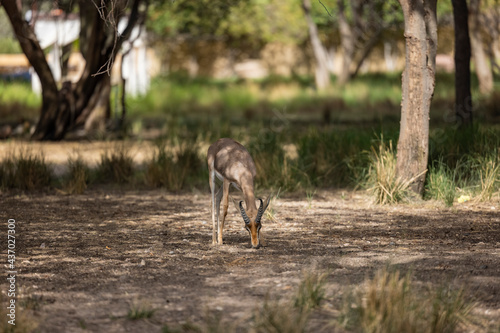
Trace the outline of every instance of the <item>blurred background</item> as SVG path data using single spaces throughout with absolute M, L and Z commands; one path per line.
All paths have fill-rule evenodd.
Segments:
M 366 183 L 373 161 L 387 153 L 394 157 L 398 137 L 401 108 L 401 76 L 405 63 L 403 11 L 397 1 L 324 0 L 172 1 L 101 1 L 100 5 L 85 1 L 17 1 L 0 9 L 0 137 L 10 143 L 3 147 L 4 155 L 16 161 L 12 142 L 65 140 L 64 149 L 47 150 L 44 160 L 64 151 L 54 162 L 64 165 L 71 151 L 73 160 L 96 168 L 118 151 L 121 159 L 134 161 L 124 179 L 163 187 L 169 180 L 156 180 L 151 162 L 161 167 L 192 170 L 180 184 L 167 186 L 174 189 L 203 186 L 206 169 L 203 156 L 209 144 L 220 137 L 232 137 L 246 144 L 254 154 L 263 186 L 290 190 L 337 186 L 357 187 Z M 498 1 L 470 0 L 468 4 L 472 60 L 471 90 L 473 103 L 474 125 L 471 131 L 458 130 L 461 121 L 455 117 L 455 82 L 453 9 L 451 1 L 438 1 L 438 44 L 436 62 L 436 85 L 431 107 L 429 169 L 439 171 L 448 187 L 448 201 L 461 195 L 455 188 L 476 188 L 481 179 L 479 159 L 488 159 L 498 173 L 498 123 L 500 119 L 500 38 L 500 7 Z M 22 46 L 22 41 L 35 37 L 39 47 Z M 33 30 L 34 36 L 18 38 L 27 26 Z M 81 149 L 92 143 L 98 153 L 86 153 Z M 58 172 L 61 176 L 71 168 L 66 165 Z M 35 148 L 44 151 L 50 146 L 41 144 Z M 138 164 L 141 176 L 132 176 Z

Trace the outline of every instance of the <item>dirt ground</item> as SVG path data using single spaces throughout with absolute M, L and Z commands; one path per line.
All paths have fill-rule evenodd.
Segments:
M 30 299 L 36 309 L 34 318 L 39 324 L 40 332 L 160 332 L 165 325 L 174 328 L 185 322 L 199 323 L 207 311 L 221 312 L 229 322 L 245 321 L 268 294 L 285 295 L 292 292 L 305 272 L 312 269 L 328 272 L 327 299 L 323 304 L 324 309 L 335 306 L 350 287 L 360 284 L 377 270 L 388 264 L 397 265 L 404 271 L 412 269 L 417 282 L 437 286 L 446 283 L 466 287 L 467 297 L 477 303 L 475 314 L 483 316 L 492 323 L 500 321 L 500 207 L 498 203 L 479 205 L 465 203 L 448 209 L 427 201 L 419 205 L 373 206 L 363 194 L 334 191 L 317 192 L 309 206 L 305 196 L 282 197 L 274 202 L 275 221 L 264 220 L 262 230 L 266 246 L 256 250 L 250 248 L 249 237 L 235 208 L 230 207 L 224 235 L 224 246 L 211 246 L 210 199 L 208 193 L 170 194 L 164 191 L 128 191 L 112 189 L 93 189 L 82 195 L 67 196 L 62 194 L 42 193 L 26 195 L 12 192 L 0 194 L 2 211 L 1 235 L 7 236 L 7 219 L 16 219 L 16 262 L 21 299 Z M 146 304 L 156 310 L 152 318 L 131 321 L 126 314 L 133 304 Z M 2 279 L 0 288 L 6 298 L 7 283 Z M 2 252 L 6 254 L 6 246 L 2 244 Z

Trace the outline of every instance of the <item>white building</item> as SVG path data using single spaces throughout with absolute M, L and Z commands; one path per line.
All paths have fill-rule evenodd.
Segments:
M 76 15 L 63 15 L 49 15 L 37 17 L 35 21 L 34 28 L 35 33 L 42 49 L 50 48 L 47 59 L 55 80 L 60 83 L 64 80 L 77 81 L 84 69 L 85 61 L 80 53 L 74 53 L 70 56 L 69 63 L 69 72 L 67 77 L 62 78 L 62 64 L 61 57 L 63 47 L 72 43 L 79 38 L 80 28 L 80 18 Z M 121 53 L 126 55 L 123 58 L 123 67 L 121 63 L 122 57 L 118 55 L 112 70 L 112 84 L 119 84 L 121 80 L 120 70 L 123 69 L 123 78 L 127 80 L 126 88 L 126 92 L 132 96 L 145 94 L 149 88 L 151 76 L 150 65 L 151 62 L 148 55 L 146 41 L 146 31 L 136 26 L 133 30 L 129 40 L 123 43 Z M 41 94 L 41 86 L 40 81 L 35 71 L 31 68 L 32 76 L 32 90 Z M 118 25 L 118 31 L 123 32 L 127 23 L 127 19 L 122 19 Z

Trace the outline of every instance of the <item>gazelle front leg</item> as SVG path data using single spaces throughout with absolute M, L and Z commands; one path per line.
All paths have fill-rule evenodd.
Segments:
M 223 245 L 223 232 L 224 224 L 228 209 L 229 192 L 230 182 L 226 179 L 224 179 L 222 187 L 223 190 L 222 195 L 222 209 L 223 207 L 222 218 L 218 224 L 218 241 L 219 245 Z

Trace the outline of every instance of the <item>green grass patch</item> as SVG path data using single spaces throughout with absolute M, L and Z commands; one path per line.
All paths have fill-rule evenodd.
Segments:
M 429 171 L 427 175 L 425 195 L 427 199 L 433 199 L 437 200 L 442 201 L 448 206 L 452 206 L 455 198 L 456 191 L 456 187 L 455 172 L 446 165 L 441 161 L 437 161 L 430 166 Z
M 28 82 L 16 82 L 18 81 L 10 82 L 0 81 L 0 115 L 3 121 L 19 121 L 20 119 L 31 120 L 35 120 L 39 115 L 39 109 L 41 105 L 41 96 L 34 93 L 31 88 L 31 84 Z

